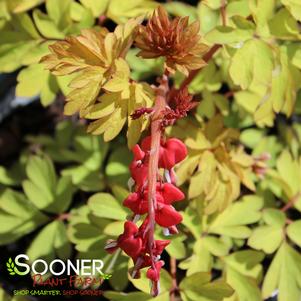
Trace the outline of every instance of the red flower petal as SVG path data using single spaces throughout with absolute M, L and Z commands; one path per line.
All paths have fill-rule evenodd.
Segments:
M 135 214 L 142 214 L 140 215 L 147 213 L 148 209 L 148 205 L 147 201 L 142 198 L 141 199 L 141 195 L 135 192 L 133 193 L 132 193 L 124 200 L 123 205 L 128 208 L 132 210 Z
M 131 236 L 132 235 L 136 235 L 134 234 L 138 233 L 138 228 L 136 224 L 131 221 L 126 221 L 124 225 L 124 231 L 123 235 L 127 237 Z
M 184 143 L 178 139 L 174 138 L 172 138 L 167 140 L 165 144 L 163 145 L 164 151 L 161 155 L 159 161 L 159 166 L 163 168 L 168 169 L 170 170 L 174 165 L 184 160 L 187 155 L 187 149 Z
M 134 155 L 134 160 L 137 161 L 142 160 L 144 158 L 145 154 L 141 149 L 139 145 L 137 143 L 132 149 L 132 151 Z
M 153 269 L 152 267 L 148 269 L 146 275 L 148 279 L 155 282 L 159 281 L 160 277 L 160 271 L 163 265 L 164 265 L 164 261 L 161 260 L 155 263 L 155 268 Z
M 139 230 L 136 224 L 130 221 L 126 221 L 124 225 L 124 232 L 118 238 L 117 242 L 119 247 L 127 254 L 131 257 L 137 257 L 141 251 L 142 247 L 142 239 L 139 237 L 135 237 Z
M 168 240 L 155 240 L 155 246 L 153 252 L 154 255 L 156 256 L 161 255 L 164 250 L 165 249 L 168 244 L 169 246 L 170 241 Z
M 144 185 L 146 183 L 148 175 L 148 165 L 146 164 L 136 162 L 138 161 L 133 161 L 130 165 L 130 169 L 131 175 L 137 185 L 140 187 Z
M 142 246 L 142 239 L 139 237 L 135 238 L 134 237 L 130 238 L 123 240 L 119 243 L 119 247 L 128 255 L 135 258 L 140 254 Z
M 166 204 L 170 204 L 176 201 L 180 201 L 184 199 L 185 197 L 184 193 L 182 191 L 172 184 L 168 183 L 164 183 L 166 184 L 163 184 L 161 189 L 164 200 L 164 201 Z
M 144 138 L 141 143 L 141 147 L 144 152 L 146 152 L 150 150 L 151 146 L 151 136 L 148 136 Z
M 156 210 L 155 215 L 155 219 L 157 223 L 158 224 L 163 227 L 170 227 L 180 223 L 182 221 L 182 217 L 181 214 L 176 211 L 172 206 L 168 205 L 164 205 L 159 209 Z

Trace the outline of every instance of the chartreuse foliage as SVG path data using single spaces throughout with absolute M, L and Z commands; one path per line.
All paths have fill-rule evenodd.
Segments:
M 296 0 L 228 0 L 225 7 L 226 23 L 222 22 L 223 0 L 202 0 L 195 6 L 179 1 L 166 2 L 162 4 L 172 16 L 190 16 L 190 21 L 199 20 L 202 40 L 210 47 L 216 44 L 222 45 L 212 59 L 194 78 L 189 86 L 189 91 L 199 103 L 191 115 L 167 129 L 167 134 L 182 139 L 188 148 L 188 158 L 176 167 L 177 181 L 186 192 L 187 200 L 177 206 L 184 218 L 178 234 L 173 236 L 164 256 L 176 259 L 179 298 L 185 301 L 261 301 L 278 294 L 278 301 L 300 301 L 301 295 L 301 217 L 301 169 L 300 82 L 301 56 L 300 41 L 301 4 Z M 65 115 L 72 115 L 78 111 L 80 117 L 88 120 L 88 125 L 83 125 L 75 118 L 58 123 L 52 135 L 26 136 L 27 148 L 22 151 L 18 160 L 0 167 L 0 245 L 5 246 L 24 238 L 25 244 L 16 246 L 33 259 L 69 258 L 73 253 L 78 258 L 102 258 L 113 277 L 108 280 L 111 288 L 104 292 L 106 299 L 115 301 L 150 300 L 148 282 L 143 272 L 140 280 L 130 278 L 127 272 L 131 264 L 123 253 L 108 255 L 103 249 L 108 238 L 115 238 L 123 231 L 123 222 L 130 213 L 121 205 L 128 193 L 127 182 L 129 178 L 128 165 L 132 159 L 127 146 L 132 147 L 148 127 L 147 115 L 135 120 L 129 117 L 137 108 L 149 108 L 153 106 L 154 92 L 151 85 L 156 77 L 162 75 L 164 59 L 160 58 L 145 60 L 135 55 L 140 51 L 133 44 L 137 27 L 159 3 L 150 0 L 124 1 L 76 0 L 0 0 L 0 72 L 18 72 L 16 93 L 21 96 L 39 96 L 44 107 L 66 98 Z M 161 279 L 161 293 L 155 300 L 170 301 L 170 290 L 175 288 L 168 265 L 163 268 Z M 11 298 L 0 288 L 0 300 L 24 300 L 24 296 Z M 180 85 L 185 76 L 179 72 L 171 76 L 176 86 Z M 155 235 L 157 239 L 165 239 L 159 230 Z M 126 125 L 127 141 L 122 133 Z

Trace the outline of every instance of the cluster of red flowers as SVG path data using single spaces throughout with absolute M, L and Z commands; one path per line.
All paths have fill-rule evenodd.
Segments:
M 134 159 L 130 166 L 131 175 L 135 183 L 135 190 L 125 199 L 123 205 L 131 209 L 134 215 L 131 221 L 126 221 L 124 227 L 124 232 L 120 235 L 116 241 L 112 241 L 107 244 L 106 250 L 113 253 L 118 247 L 133 259 L 134 265 L 132 272 L 132 277 L 139 278 L 141 268 L 149 267 L 146 275 L 151 280 L 152 286 L 151 292 L 155 297 L 159 292 L 159 284 L 160 270 L 164 263 L 160 258 L 161 254 L 170 241 L 168 240 L 154 240 L 150 243 L 148 234 L 150 230 L 150 219 L 148 215 L 149 210 L 148 205 L 148 172 L 149 158 L 151 150 L 151 137 L 147 137 L 141 142 L 141 147 L 137 144 L 133 149 Z M 155 223 L 161 226 L 167 235 L 177 233 L 177 229 L 176 225 L 182 221 L 182 216 L 175 209 L 172 205 L 175 202 L 184 200 L 184 193 L 175 186 L 175 179 L 173 167 L 187 156 L 187 150 L 184 144 L 178 139 L 172 138 L 165 141 L 161 140 L 161 144 L 159 152 L 159 157 L 158 168 L 164 169 L 164 177 L 157 174 L 156 194 L 154 198 Z M 139 228 L 134 222 L 139 220 L 140 216 L 146 214 L 146 216 Z

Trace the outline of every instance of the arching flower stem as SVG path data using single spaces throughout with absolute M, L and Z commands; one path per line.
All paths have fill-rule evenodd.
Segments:
M 158 172 L 159 153 L 162 130 L 161 124 L 162 120 L 162 113 L 166 106 L 166 96 L 169 89 L 168 84 L 168 79 L 166 75 L 163 75 L 161 82 L 158 88 L 156 88 L 156 97 L 154 109 L 151 121 L 151 147 L 149 160 L 148 179 L 148 214 L 149 218 L 148 233 L 148 245 L 150 254 L 152 261 L 152 267 L 154 267 L 154 263 L 152 251 L 154 242 L 155 219 L 156 197 L 156 187 Z

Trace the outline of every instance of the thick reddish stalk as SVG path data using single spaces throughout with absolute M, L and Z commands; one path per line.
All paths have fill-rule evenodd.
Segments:
M 168 88 L 168 83 L 166 78 L 163 78 L 162 84 L 158 87 L 157 92 L 155 103 L 154 110 L 151 122 L 151 147 L 149 160 L 148 179 L 148 214 L 149 218 L 148 233 L 148 245 L 150 254 L 152 261 L 152 265 L 154 264 L 152 250 L 154 239 L 155 218 L 156 196 L 156 187 L 158 171 L 159 152 L 160 148 L 161 130 L 162 112 L 166 105 L 166 95 Z
M 177 266 L 176 259 L 173 257 L 171 257 L 170 260 L 170 272 L 172 279 L 172 286 L 170 292 L 170 301 L 175 301 L 176 293 L 177 289 L 178 291 L 177 278 L 176 280 Z

